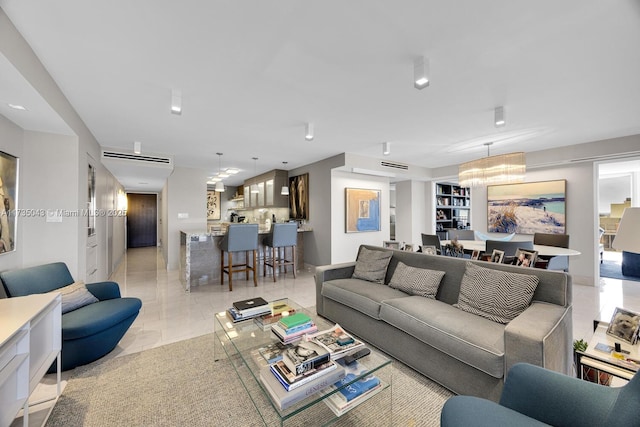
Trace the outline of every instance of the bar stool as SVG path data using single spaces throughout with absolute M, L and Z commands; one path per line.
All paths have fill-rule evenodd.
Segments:
M 258 248 L 258 224 L 230 224 L 227 232 L 220 241 L 219 247 L 221 251 L 220 255 L 221 265 L 221 286 L 224 282 L 224 273 L 228 274 L 229 278 L 229 291 L 232 291 L 233 273 L 245 271 L 246 275 L 246 280 L 249 280 L 249 271 L 253 271 L 253 278 L 254 286 L 257 286 L 256 267 L 256 251 Z M 245 263 L 241 264 L 233 264 L 233 253 L 241 252 L 245 251 Z M 228 257 L 228 261 L 226 267 L 224 264 L 224 253 L 226 250 Z M 252 258 L 253 262 L 249 266 L 249 260 L 250 252 L 252 252 Z
M 263 238 L 263 245 L 265 246 L 263 268 L 263 275 L 266 276 L 266 270 L 267 266 L 272 268 L 274 283 L 276 280 L 276 271 L 283 267 L 286 275 L 286 265 L 293 265 L 293 276 L 296 277 L 296 257 L 297 235 L 297 222 L 291 222 L 289 223 L 274 223 L 269 234 Z M 286 251 L 287 247 L 291 247 L 292 257 L 288 261 L 286 258 Z M 279 253 L 282 249 L 282 255 Z

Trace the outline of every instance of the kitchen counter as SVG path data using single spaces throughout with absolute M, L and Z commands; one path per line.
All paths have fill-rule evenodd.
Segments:
M 221 230 L 206 231 L 202 230 L 188 230 L 180 231 L 180 279 L 187 292 L 191 291 L 191 287 L 215 284 L 220 285 L 220 255 L 219 242 L 226 233 L 226 227 L 223 226 Z M 304 269 L 304 246 L 303 233 L 313 231 L 310 227 L 304 227 L 298 228 L 298 240 L 296 248 L 297 270 Z M 258 274 L 262 275 L 263 270 L 261 266 L 265 250 L 261 244 L 262 240 L 259 236 L 258 257 Z M 244 263 L 244 252 L 233 256 L 238 263 Z M 262 227 L 259 230 L 259 235 L 263 236 L 269 234 L 270 228 Z

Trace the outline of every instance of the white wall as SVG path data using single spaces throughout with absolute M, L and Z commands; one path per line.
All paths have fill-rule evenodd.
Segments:
M 162 251 L 166 250 L 167 270 L 176 270 L 179 266 L 180 242 L 180 230 L 205 232 L 207 228 L 206 189 L 207 171 L 200 169 L 176 167 L 167 180 L 165 202 L 167 206 L 167 226 L 166 247 Z M 179 213 L 187 214 L 189 218 L 183 219 L 177 218 Z
M 384 240 L 388 240 L 390 231 L 389 196 L 389 178 L 364 175 L 334 170 L 332 174 L 331 187 L 331 202 L 332 206 L 331 213 L 331 263 L 337 263 L 354 261 L 356 257 L 358 248 L 362 244 L 381 246 Z M 380 218 L 381 224 L 381 231 L 371 232 L 345 233 L 345 222 L 346 202 L 345 191 L 347 187 L 352 188 L 372 189 L 381 190 L 381 199 L 380 204 L 381 214 Z
M 432 209 L 429 209 L 431 205 L 431 183 L 412 180 L 396 182 L 396 241 L 414 245 L 414 250 L 417 250 L 418 246 L 422 244 L 421 235 L 423 233 L 431 234 L 433 227 L 432 222 L 433 214 Z
M 77 168 L 70 166 L 78 163 L 78 144 L 77 137 L 26 131 L 24 140 L 23 187 L 21 208 L 29 209 L 62 210 L 72 213 L 78 212 L 78 192 L 68 190 L 76 188 L 79 177 Z M 24 245 L 23 266 L 27 267 L 44 263 L 60 261 L 65 262 L 71 272 L 79 272 L 77 243 L 79 228 L 79 222 L 83 224 L 87 220 L 86 216 L 60 216 L 61 222 L 47 222 L 46 218 L 41 216 L 26 218 L 22 221 L 24 231 L 22 244 Z M 82 182 L 87 183 L 85 178 Z

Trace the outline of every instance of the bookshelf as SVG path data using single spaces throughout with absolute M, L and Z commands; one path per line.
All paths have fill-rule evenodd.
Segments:
M 469 187 L 461 187 L 452 183 L 436 183 L 436 198 L 435 202 L 436 231 L 442 231 L 449 228 L 460 229 L 469 229 L 471 205 L 471 192 Z

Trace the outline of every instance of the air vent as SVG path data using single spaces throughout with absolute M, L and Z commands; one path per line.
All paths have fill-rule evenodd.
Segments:
M 604 160 L 614 160 L 627 158 L 632 157 L 640 156 L 640 151 L 634 151 L 630 152 L 618 153 L 611 154 L 607 154 L 581 158 L 573 159 L 568 161 L 578 163 L 580 162 Z
M 381 161 L 380 164 L 383 167 L 398 169 L 403 170 L 408 170 L 409 166 L 405 164 L 393 163 L 394 162 Z
M 102 150 L 102 160 L 119 160 L 139 162 L 147 164 L 163 165 L 172 166 L 173 164 L 173 159 L 170 157 L 155 156 L 121 152 Z

